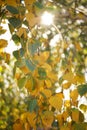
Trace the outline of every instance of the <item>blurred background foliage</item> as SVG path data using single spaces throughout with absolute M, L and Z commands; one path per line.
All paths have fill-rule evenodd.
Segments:
M 22 125 L 23 126 L 25 130 L 42 127 L 46 128 L 62 130 L 72 130 L 87 130 L 87 124 L 83 113 L 87 113 L 87 105 L 81 102 L 79 105 L 80 100 L 84 97 L 84 100 L 87 100 L 87 84 L 85 78 L 86 73 L 87 69 L 87 11 L 87 0 L 71 0 L 73 1 L 65 0 L 52 0 L 54 1 L 46 0 L 13 0 L 15 1 L 7 0 L 0 0 L 0 35 L 4 34 L 6 31 L 2 25 L 2 23 L 7 23 L 11 34 L 11 38 L 16 46 L 22 46 L 13 52 L 13 58 L 11 58 L 10 54 L 4 51 L 4 49 L 9 43 L 4 39 L 0 38 L 0 130 L 12 130 L 12 125 L 14 130 L 22 130 Z M 55 26 L 51 25 L 47 26 L 41 24 L 41 15 L 46 11 L 53 14 L 54 18 L 53 22 Z M 61 32 L 63 38 L 63 42 L 61 38 L 55 40 L 56 37 L 59 36 L 57 29 Z M 69 91 L 69 99 L 66 99 L 66 96 Z M 52 41 L 56 41 L 53 44 Z M 64 94 L 65 90 L 67 92 Z

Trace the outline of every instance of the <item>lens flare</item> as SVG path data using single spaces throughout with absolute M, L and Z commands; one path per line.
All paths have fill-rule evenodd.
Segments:
M 45 25 L 49 25 L 53 24 L 53 15 L 47 12 L 44 12 L 44 13 L 41 18 L 41 23 Z

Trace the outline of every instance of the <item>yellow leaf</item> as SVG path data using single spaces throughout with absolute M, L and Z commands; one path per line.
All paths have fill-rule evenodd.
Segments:
M 7 40 L 1 39 L 0 40 L 0 48 L 2 48 L 6 47 L 8 43 L 7 44 Z
M 40 20 L 39 17 L 37 17 L 31 12 L 27 13 L 26 14 L 26 18 L 29 23 L 30 27 L 32 27 L 36 24 L 39 23 Z
M 64 85 L 62 85 L 64 89 L 68 89 L 71 85 L 71 83 L 69 82 L 65 83 L 62 84 Z
M 35 96 L 39 95 L 40 91 L 42 91 L 42 90 L 44 86 L 44 80 L 40 80 L 36 78 L 34 82 L 35 86 L 34 84 L 34 88 L 32 92 L 31 90 L 31 94 Z
M 70 100 L 65 100 L 64 102 L 64 106 L 68 108 L 71 106 Z
M 2 26 L 0 26 L 0 35 L 4 34 L 6 32 L 5 28 L 4 30 Z
M 64 74 L 63 79 L 69 81 L 71 84 L 73 81 L 74 74 L 70 71 L 68 73 L 68 71 Z
M 75 75 L 73 81 L 74 84 L 80 83 L 81 84 L 85 82 L 85 78 L 84 75 Z
M 79 110 L 75 109 L 76 110 L 72 110 L 72 120 L 78 123 L 79 121 Z
M 54 113 L 51 111 L 44 111 L 41 116 L 42 121 L 43 125 L 47 126 L 45 127 L 50 127 L 51 126 L 54 119 Z
M 0 66 L 0 72 L 4 71 L 3 70 L 2 66 Z
M 23 130 L 22 124 L 19 119 L 18 119 L 13 126 L 13 130 Z
M 38 55 L 37 53 L 34 57 L 34 59 L 38 61 L 40 65 L 42 65 L 46 62 L 49 57 L 50 53 L 49 55 L 49 51 L 44 51 L 46 52 L 42 52 Z
M 4 4 L 6 3 L 2 0 L 0 0 L 0 6 Z
M 63 112 L 63 117 L 64 121 L 67 121 L 68 116 L 69 118 L 69 113 L 66 111 Z
M 27 38 L 27 35 L 26 28 L 22 28 L 24 27 L 20 28 L 19 28 L 17 32 L 17 34 L 20 38 L 23 34 L 24 38 Z
M 76 47 L 77 51 L 81 51 L 82 49 L 81 45 L 79 44 L 81 43 L 75 43 L 75 49 Z
M 28 74 L 30 72 L 28 68 L 25 66 L 23 66 L 20 68 L 24 74 Z
M 51 81 L 57 81 L 58 77 L 57 78 L 57 74 L 52 71 L 50 71 L 46 70 L 48 78 L 50 78 Z
M 10 59 L 10 54 L 3 52 L 5 53 L 1 52 L 0 54 L 0 58 L 1 56 L 3 60 L 4 59 L 6 63 L 8 63 Z
M 34 89 L 34 81 L 32 77 L 29 79 L 28 80 L 26 83 L 25 88 L 30 92 L 32 92 Z
M 21 3 L 20 2 L 20 0 L 6 0 L 6 2 L 8 5 L 17 6 L 17 4 Z
M 51 80 L 47 79 L 46 78 L 45 83 L 47 88 L 50 88 L 52 85 Z
M 28 111 L 27 117 L 28 121 L 31 126 L 31 127 L 36 128 L 36 114 L 34 112 L 30 113 Z
M 22 114 L 21 117 L 22 122 L 25 124 L 26 120 L 28 121 L 30 126 L 34 128 L 36 128 L 35 124 L 36 126 L 36 114 L 33 112 L 29 113 L 31 112 L 26 112 Z
M 56 118 L 58 121 L 60 128 L 63 124 L 63 118 L 62 114 L 58 114 L 56 117 Z
M 49 98 L 52 94 L 51 90 L 47 89 L 42 89 L 42 93 L 47 97 L 45 98 Z
M 51 65 L 50 65 L 46 63 L 44 63 L 41 67 L 49 71 L 53 70 L 52 69 Z
M 30 130 L 30 126 L 28 122 L 25 122 L 24 125 L 25 129 L 23 130 Z
M 15 77 L 17 80 L 20 79 L 21 74 L 19 73 L 15 73 Z
M 84 63 L 87 68 L 87 55 L 84 59 Z
M 78 97 L 78 90 L 77 89 L 73 89 L 75 90 L 71 91 L 70 96 L 72 98 L 72 102 L 76 102 L 76 101 Z
M 54 107 L 56 109 L 61 110 L 63 102 L 63 95 L 64 94 L 61 93 L 57 94 L 53 96 L 50 97 L 49 101 L 50 105 Z

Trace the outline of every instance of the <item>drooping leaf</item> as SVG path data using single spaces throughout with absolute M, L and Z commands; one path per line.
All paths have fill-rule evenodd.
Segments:
M 24 78 L 20 78 L 18 81 L 18 85 L 20 89 L 24 87 L 26 83 L 27 79 L 26 77 L 22 77 Z
M 12 18 L 8 18 L 10 19 L 8 20 L 13 27 L 16 28 L 20 26 L 21 26 L 22 22 L 19 18 L 14 17 L 10 17 Z
M 12 40 L 16 43 L 14 44 L 19 44 L 20 40 L 20 39 L 15 33 L 13 36 L 12 34 Z
M 7 44 L 7 40 L 3 39 L 0 39 L 0 49 L 6 47 L 8 43 Z
M 13 52 L 13 56 L 17 59 L 19 59 L 20 58 L 19 51 L 17 50 Z
M 9 5 L 7 5 L 6 8 L 10 13 L 15 14 L 19 14 L 19 12 L 17 8 L 13 6 Z
M 51 90 L 47 89 L 42 89 L 41 94 L 42 92 L 43 97 L 48 98 L 52 95 L 52 94 Z
M 64 94 L 61 93 L 57 94 L 53 96 L 50 97 L 49 101 L 50 105 L 54 107 L 56 109 L 61 110 L 63 103 L 63 95 Z
M 73 89 L 75 90 L 71 91 L 70 96 L 71 97 L 73 102 L 77 102 L 76 101 L 78 97 L 78 90 L 77 89 Z
M 2 81 L 0 81 L 0 87 L 1 89 L 4 85 L 4 82 Z
M 87 92 L 87 84 L 83 84 L 81 85 L 80 85 L 77 87 L 78 91 L 78 93 L 82 96 L 86 94 Z
M 45 69 L 43 68 L 38 68 L 38 73 L 40 77 L 40 79 L 46 79 L 47 74 L 46 73 Z
M 26 18 L 28 22 L 30 27 L 32 27 L 36 25 L 34 24 L 38 24 L 40 20 L 40 18 L 35 16 L 32 12 L 28 12 L 30 13 L 26 13 Z
M 34 57 L 34 58 L 38 63 L 42 65 L 48 60 L 50 53 L 49 51 L 45 51 L 43 52 L 42 52 L 38 55 L 37 53 Z
M 58 114 L 57 116 L 56 114 L 56 120 L 57 118 L 60 128 L 63 124 L 63 118 L 62 114 Z
M 28 68 L 30 71 L 34 71 L 36 67 L 35 63 L 32 63 L 32 61 L 27 59 L 25 59 L 25 64 Z
M 31 99 L 28 104 L 28 108 L 29 112 L 33 112 L 37 106 L 37 99 Z
M 6 0 L 7 5 L 12 5 L 13 7 L 13 4 L 16 8 L 17 4 L 20 4 L 20 0 L 15 1 L 17 0 Z
M 32 127 L 35 129 L 36 129 L 36 113 L 34 112 L 28 112 L 27 114 L 27 118 L 30 125 Z
M 23 130 L 23 127 L 21 122 L 19 121 L 15 121 L 17 122 L 13 124 L 13 130 Z
M 86 126 L 87 124 L 83 123 L 74 123 L 72 127 L 73 129 L 74 130 L 86 130 Z
M 20 48 L 20 49 L 13 52 L 13 54 L 16 59 L 20 59 L 22 56 L 23 58 L 24 52 L 23 48 Z
M 54 115 L 52 111 L 44 111 L 41 116 L 42 121 L 44 125 L 44 126 L 49 127 L 52 125 L 54 119 Z
M 18 33 L 16 33 L 18 37 L 22 37 L 23 36 L 25 38 L 27 38 L 27 29 L 23 27 L 20 27 L 17 32 Z
M 32 55 L 36 53 L 38 48 L 39 48 L 40 44 L 37 40 L 36 43 L 29 44 L 29 50 L 31 54 Z
M 79 110 L 77 109 L 72 109 L 72 120 L 76 122 L 77 124 L 79 121 Z
M 25 60 L 23 59 L 19 60 L 18 59 L 15 63 L 15 66 L 20 68 L 24 66 L 25 66 Z
M 82 104 L 78 107 L 84 112 L 86 112 L 87 110 L 87 105 L 83 104 Z
M 72 83 L 69 82 L 65 83 L 62 85 L 64 89 L 68 89 L 71 85 L 71 84 Z
M 43 8 L 43 4 L 39 2 L 35 2 L 34 5 L 41 9 Z
M 35 88 L 34 87 L 35 83 L 33 77 L 30 76 L 27 81 L 25 87 L 29 92 L 32 92 Z
M 74 76 L 72 72 L 69 70 L 69 72 L 66 72 L 63 77 L 63 79 L 68 81 L 68 82 L 72 83 L 73 81 Z
M 4 34 L 6 32 L 5 28 L 4 30 L 2 26 L 0 26 L 0 35 Z
M 84 116 L 82 112 L 75 108 L 72 108 L 72 120 L 76 122 L 77 123 L 85 121 L 84 120 Z
M 14 31 L 14 27 L 9 23 L 8 22 L 8 25 L 11 35 Z

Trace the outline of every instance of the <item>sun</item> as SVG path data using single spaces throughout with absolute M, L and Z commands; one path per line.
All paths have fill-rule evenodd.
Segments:
M 46 11 L 45 11 L 41 18 L 41 23 L 45 25 L 49 25 L 48 26 L 52 24 L 53 24 L 53 18 L 54 16 Z

